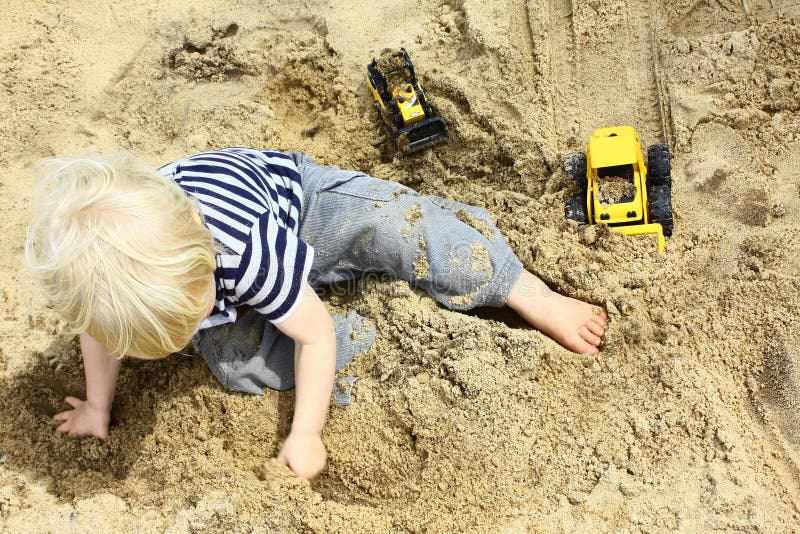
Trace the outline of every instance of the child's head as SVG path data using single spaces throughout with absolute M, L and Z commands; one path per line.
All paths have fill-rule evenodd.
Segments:
M 74 332 L 87 332 L 117 354 L 152 359 L 163 357 L 184 348 L 208 312 L 215 298 L 213 273 L 216 267 L 213 236 L 199 220 L 197 205 L 179 186 L 130 154 L 122 152 L 106 156 L 47 160 L 38 166 L 42 174 L 34 201 L 35 219 L 29 230 L 26 246 L 26 262 L 55 308 L 70 324 Z

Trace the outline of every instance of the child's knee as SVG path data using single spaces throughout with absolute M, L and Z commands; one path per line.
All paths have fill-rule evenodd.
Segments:
M 443 239 L 440 246 L 428 248 L 425 252 L 430 275 L 430 283 L 434 292 L 445 305 L 454 309 L 468 309 L 481 304 L 481 295 L 492 282 L 495 270 L 489 249 L 481 238 L 462 236 L 461 239 Z
M 498 231 L 491 215 L 485 208 L 469 205 L 435 196 L 430 196 L 426 197 L 443 212 L 457 220 L 460 224 L 468 226 L 482 235 L 490 241 L 494 241 L 499 235 Z

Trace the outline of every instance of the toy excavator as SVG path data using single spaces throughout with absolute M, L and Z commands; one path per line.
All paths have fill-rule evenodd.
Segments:
M 612 230 L 630 235 L 657 234 L 659 253 L 664 251 L 666 237 L 672 236 L 673 226 L 669 150 L 666 144 L 654 144 L 649 147 L 646 166 L 644 161 L 639 138 L 633 127 L 626 126 L 597 129 L 589 139 L 586 151 L 569 153 L 564 158 L 564 170 L 575 182 L 582 191 L 565 202 L 565 216 L 582 224 L 606 223 Z
M 433 145 L 446 141 L 448 137 L 446 124 L 433 106 L 428 103 L 422 89 L 419 85 L 412 63 L 405 49 L 394 52 L 385 51 L 380 59 L 373 59 L 368 66 L 368 85 L 375 99 L 379 114 L 396 147 L 403 152 L 412 153 Z

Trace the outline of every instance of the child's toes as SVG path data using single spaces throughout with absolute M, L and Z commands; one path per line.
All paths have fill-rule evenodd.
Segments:
M 605 332 L 605 326 L 601 324 L 597 321 L 592 320 L 587 322 L 585 326 L 589 329 L 589 331 L 597 336 L 602 337 Z
M 608 321 L 599 316 L 593 315 L 586 321 L 588 325 L 588 323 L 592 323 L 596 325 L 604 331 L 607 327 Z
M 596 347 L 600 345 L 601 341 L 601 337 L 589 330 L 588 326 L 585 325 L 580 328 L 578 332 L 585 341 Z
M 586 341 L 579 335 L 575 341 L 570 344 L 568 348 L 578 354 L 595 354 L 599 353 L 599 349 L 592 344 Z

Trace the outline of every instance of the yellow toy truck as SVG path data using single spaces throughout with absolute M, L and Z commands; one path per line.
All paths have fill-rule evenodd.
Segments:
M 394 52 L 387 50 L 379 59 L 375 59 L 367 66 L 368 72 L 367 83 L 374 98 L 379 115 L 396 148 L 409 153 L 446 141 L 448 137 L 446 124 L 434 107 L 427 102 L 425 95 L 418 82 L 413 65 L 405 49 Z
M 586 152 L 567 153 L 564 158 L 564 170 L 579 187 L 580 193 L 568 199 L 565 204 L 565 217 L 581 224 L 607 224 L 612 230 L 630 235 L 657 234 L 659 252 L 663 252 L 665 245 L 665 237 L 671 237 L 673 229 L 670 160 L 668 145 L 655 143 L 649 147 L 645 165 L 638 135 L 632 126 L 620 126 L 599 129 L 595 131 L 588 141 Z

